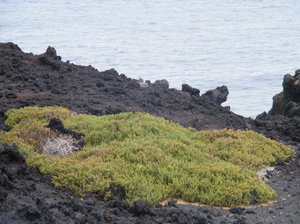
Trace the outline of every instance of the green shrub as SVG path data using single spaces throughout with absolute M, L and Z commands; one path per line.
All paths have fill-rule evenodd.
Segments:
M 39 168 L 41 172 L 52 174 L 54 184 L 58 187 L 68 187 L 81 196 L 91 193 L 101 195 L 112 184 L 118 184 L 125 188 L 127 201 L 144 200 L 155 204 L 167 198 L 180 198 L 187 201 L 203 203 L 208 205 L 221 206 L 249 205 L 252 199 L 260 203 L 266 202 L 275 198 L 276 192 L 256 176 L 256 171 L 270 165 L 275 164 L 277 159 L 284 161 L 295 155 L 292 150 L 279 143 L 266 138 L 259 134 L 251 131 L 215 130 L 197 132 L 172 122 L 143 113 L 124 113 L 116 115 L 96 116 L 81 114 L 76 115 L 66 109 L 58 107 L 29 107 L 21 109 L 8 111 L 6 124 L 12 127 L 11 131 L 0 133 L 0 140 L 9 144 L 16 143 L 20 148 L 21 152 L 25 155 L 30 166 Z M 66 127 L 72 130 L 85 133 L 85 147 L 79 152 L 58 158 L 39 153 L 39 148 L 49 135 L 49 130 L 44 127 L 52 117 L 57 117 L 63 120 Z

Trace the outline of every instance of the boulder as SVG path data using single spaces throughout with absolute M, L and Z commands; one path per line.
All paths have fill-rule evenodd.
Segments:
M 163 79 L 164 80 L 156 80 L 154 83 L 154 85 L 159 87 L 163 89 L 167 89 L 165 90 L 169 89 L 169 84 L 167 80 Z
M 182 90 L 183 92 L 187 92 L 191 94 L 191 95 L 195 95 L 199 96 L 200 92 L 200 90 L 192 87 L 187 84 L 182 84 Z
M 54 47 L 48 46 L 47 50 L 46 50 L 45 54 L 51 57 L 52 57 L 56 58 L 57 56 L 57 55 L 56 51 Z
M 220 105 L 227 100 L 227 95 L 228 97 L 229 92 L 227 87 L 223 85 L 223 86 L 217 88 L 213 90 L 209 90 L 203 94 L 201 95 L 208 98 L 212 101 Z

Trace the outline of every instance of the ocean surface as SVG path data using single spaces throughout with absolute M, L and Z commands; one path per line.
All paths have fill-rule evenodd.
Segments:
M 300 68 L 300 0 L 294 0 L 111 0 L 61 0 L 57 1 L 47 0 L 0 0 L 0 42 L 13 42 L 18 44 L 23 51 L 38 54 L 45 52 L 46 48 L 50 45 L 55 47 L 64 60 L 69 60 L 73 63 L 85 65 L 92 65 L 100 71 L 113 68 L 129 77 L 154 81 L 160 79 L 167 79 L 172 87 L 180 89 L 183 82 L 200 89 L 201 93 L 225 84 L 230 90 L 228 101 L 223 105 L 230 105 L 232 111 L 241 115 L 254 117 L 258 114 L 271 108 L 272 102 L 272 96 L 282 90 L 282 79 L 284 74 L 289 73 L 294 74 L 294 70 Z

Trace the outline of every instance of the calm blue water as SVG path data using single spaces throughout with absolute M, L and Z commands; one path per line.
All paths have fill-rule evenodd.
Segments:
M 293 73 L 295 69 L 300 68 L 300 0 L 158 0 L 62 0 L 58 1 L 44 0 L 0 0 L 0 42 L 11 41 L 17 43 L 24 51 L 39 54 L 44 52 L 48 45 L 53 45 L 64 60 L 69 60 L 74 63 L 93 66 L 100 70 L 105 70 L 113 67 L 120 73 L 124 73 L 130 77 L 154 81 L 158 79 L 165 79 L 169 80 L 171 87 L 180 88 L 182 83 L 188 83 L 197 88 L 203 93 L 207 90 L 224 84 L 228 86 L 230 93 L 228 101 L 224 105 L 231 105 L 232 111 L 245 116 L 253 116 L 270 109 L 273 95 L 281 91 L 282 76 L 287 73 Z

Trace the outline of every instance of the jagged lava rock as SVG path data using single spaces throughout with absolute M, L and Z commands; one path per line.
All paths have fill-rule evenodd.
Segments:
M 200 90 L 192 87 L 187 84 L 182 84 L 182 91 L 190 93 L 191 95 L 195 95 L 199 96 L 200 92 Z
M 278 94 L 273 97 L 273 104 L 272 108 L 269 113 L 272 115 L 281 114 L 289 117 L 293 117 L 297 116 L 300 117 L 300 70 L 296 70 L 294 76 L 293 76 L 289 74 L 285 75 L 283 81 L 283 92 L 282 92 Z
M 227 87 L 223 85 L 223 86 L 217 88 L 213 90 L 209 90 L 203 94 L 201 95 L 208 98 L 212 101 L 220 105 L 227 100 L 227 95 L 228 97 L 229 92 Z
M 141 87 L 139 80 L 128 78 L 124 75 L 120 75 L 113 69 L 101 72 L 90 66 L 80 66 L 67 62 L 61 61 L 61 57 L 57 56 L 56 50 L 52 47 L 48 47 L 46 53 L 37 56 L 22 52 L 18 46 L 11 43 L 0 43 L 0 86 L 0 94 L 2 102 L 2 110 L 5 111 L 12 108 L 18 108 L 26 106 L 47 106 L 56 105 L 65 107 L 77 112 L 98 115 L 112 114 L 124 112 L 146 112 L 156 116 L 162 117 L 175 122 L 198 129 L 218 129 L 225 128 L 246 129 L 248 121 L 241 116 L 234 114 L 223 107 L 215 104 L 211 99 L 199 96 L 199 90 L 190 87 L 189 93 L 174 89 L 170 89 L 168 81 L 164 80 L 159 80 L 153 83 L 145 82 L 148 84 Z

